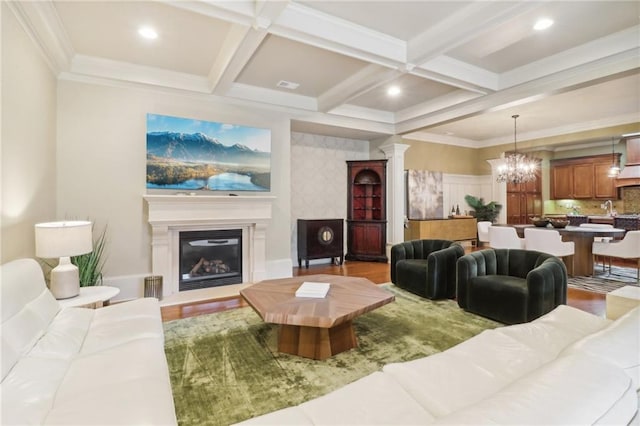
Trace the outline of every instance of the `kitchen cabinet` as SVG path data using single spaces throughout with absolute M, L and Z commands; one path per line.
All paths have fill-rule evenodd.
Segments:
M 615 179 L 608 177 L 608 171 L 612 163 L 612 155 L 599 155 L 595 156 L 581 157 L 558 160 L 552 160 L 550 173 L 551 199 L 619 199 L 618 191 L 615 185 Z M 618 165 L 620 161 L 620 154 L 616 153 L 614 157 Z
M 507 195 L 507 224 L 531 224 L 530 218 L 542 215 L 543 209 L 542 197 L 541 193 L 509 192 Z
M 542 196 L 541 190 L 542 186 L 542 179 L 539 164 L 536 173 L 536 179 L 529 182 L 516 184 L 512 183 L 507 183 L 507 203 L 506 207 L 507 219 L 507 224 L 531 224 L 530 219 L 535 216 L 541 216 L 543 211 Z
M 348 173 L 348 197 L 347 226 L 347 253 L 345 258 L 349 260 L 378 261 L 387 262 L 386 249 L 386 166 L 387 160 L 366 160 L 364 161 L 347 161 Z
M 618 190 L 616 186 L 616 179 L 608 176 L 608 173 L 612 163 L 611 162 L 597 163 L 594 164 L 594 197 L 602 199 L 619 199 Z M 619 157 L 616 163 L 619 164 Z

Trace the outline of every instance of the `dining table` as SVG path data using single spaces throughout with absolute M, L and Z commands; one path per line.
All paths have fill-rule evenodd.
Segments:
M 594 239 L 596 238 L 609 237 L 614 239 L 623 237 L 626 231 L 625 229 L 615 228 L 597 228 L 574 226 L 567 226 L 564 228 L 554 228 L 550 226 L 546 227 L 538 227 L 541 229 L 555 230 L 559 232 L 563 241 L 574 241 L 574 251 L 573 268 L 572 275 L 577 276 L 591 276 L 593 273 L 593 255 L 592 251 Z M 536 225 L 525 224 L 521 225 L 507 225 L 514 227 L 519 237 L 524 238 L 524 230 L 535 226 Z

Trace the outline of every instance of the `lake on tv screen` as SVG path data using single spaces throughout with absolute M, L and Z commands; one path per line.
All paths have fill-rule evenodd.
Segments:
M 190 179 L 180 183 L 170 184 L 159 184 L 147 183 L 147 188 L 156 189 L 197 190 L 202 189 L 228 191 L 267 191 L 268 189 L 253 183 L 250 176 L 236 173 L 222 173 L 206 179 Z

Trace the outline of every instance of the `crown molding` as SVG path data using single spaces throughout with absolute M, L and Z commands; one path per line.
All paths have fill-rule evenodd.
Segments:
M 115 80 L 120 80 L 156 86 L 160 86 L 189 91 L 204 93 L 210 93 L 210 81 L 205 77 L 144 66 L 118 61 L 81 55 L 75 55 L 72 61 L 69 75 L 75 74 L 92 76 Z
M 65 31 L 62 23 L 52 2 L 48 0 L 35 2 L 9 1 L 5 3 L 14 14 L 21 25 L 27 34 L 39 48 L 51 70 L 57 75 L 61 72 L 68 70 L 74 53 L 72 45 Z
M 395 115 L 391 112 L 371 109 L 349 104 L 344 104 L 334 109 L 329 112 L 330 115 L 361 119 L 369 121 L 388 124 L 394 127 L 395 123 Z
M 277 105 L 281 107 L 292 108 L 303 110 L 317 111 L 317 103 L 315 98 L 291 93 L 287 93 L 277 90 L 256 87 L 247 85 L 240 83 L 233 83 L 225 95 L 227 96 L 257 103 Z

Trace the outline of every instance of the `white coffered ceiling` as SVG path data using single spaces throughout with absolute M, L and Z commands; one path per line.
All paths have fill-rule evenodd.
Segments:
M 8 3 L 43 49 L 58 78 L 155 86 L 290 112 L 293 130 L 366 139 L 401 133 L 420 139 L 478 147 L 507 142 L 513 137 L 512 114 L 519 113 L 519 139 L 555 135 L 640 122 L 640 1 L 326 1 L 314 0 L 264 1 L 44 1 Z M 154 27 L 160 36 L 154 41 L 139 39 L 137 29 L 144 24 Z M 554 25 L 543 33 L 531 29 L 535 21 L 543 16 L 554 20 Z M 395 84 L 403 91 L 396 99 L 388 97 L 385 90 Z M 300 84 L 294 91 L 277 86 L 282 80 Z

